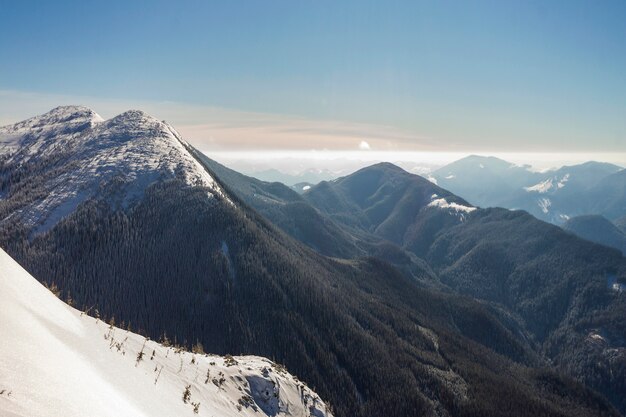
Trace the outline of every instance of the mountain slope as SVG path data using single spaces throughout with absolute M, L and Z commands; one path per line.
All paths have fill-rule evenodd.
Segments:
M 626 235 L 618 227 L 602 216 L 596 215 L 589 215 L 585 216 L 579 216 L 568 220 L 563 226 L 564 229 L 573 233 L 582 238 L 620 250 L 622 254 L 626 254 Z
M 370 233 L 410 249 L 417 243 L 416 236 L 431 236 L 434 231 L 443 224 L 455 224 L 463 221 L 466 215 L 476 209 L 462 199 L 421 177 L 411 174 L 392 164 L 380 163 L 360 170 L 352 174 L 330 182 L 323 182 L 313 187 L 303 195 L 310 203 L 338 223 L 343 225 L 356 233 L 360 231 Z
M 602 179 L 593 189 L 589 194 L 589 201 L 591 204 L 591 209 L 590 213 L 596 213 L 601 214 L 610 220 L 618 220 L 626 215 L 626 168 Z
M 3 336 L 0 342 L 0 393 L 0 413 L 4 416 L 161 416 L 165 415 L 190 416 L 259 416 L 330 416 L 325 405 L 317 395 L 277 365 L 266 359 L 257 357 L 223 357 L 182 351 L 177 348 L 160 345 L 141 336 L 110 325 L 67 306 L 33 278 L 4 252 L 0 249 L 0 331 Z M 182 399 L 188 388 L 189 398 Z
M 515 190 L 520 189 L 524 186 L 537 182 L 540 174 L 530 171 L 527 167 L 519 166 L 497 158 L 472 155 L 449 164 L 433 172 L 432 176 L 436 181 L 438 185 L 458 195 L 479 206 L 484 207 L 500 206 Z
M 224 188 L 252 207 L 279 228 L 294 238 L 322 254 L 327 256 L 345 258 L 356 258 L 364 256 L 374 256 L 386 260 L 423 285 L 438 286 L 438 280 L 423 261 L 402 248 L 367 231 L 347 228 L 331 219 L 329 215 L 317 209 L 303 197 L 290 188 L 280 183 L 269 183 L 245 176 L 212 160 L 198 151 L 194 151 L 198 157 L 215 175 Z
M 603 392 L 624 411 L 626 406 L 620 393 L 626 388 L 622 383 L 626 378 L 626 330 L 620 317 L 626 312 L 626 302 L 620 290 L 626 283 L 626 262 L 618 252 L 577 238 L 555 226 L 540 221 L 524 212 L 501 209 L 470 209 L 459 218 L 449 211 L 435 211 L 439 222 L 428 205 L 398 191 L 394 201 L 412 200 L 415 215 L 398 217 L 398 231 L 421 230 L 410 235 L 403 232 L 396 236 L 401 245 L 426 261 L 444 285 L 454 291 L 500 306 L 519 318 L 541 352 L 571 374 Z M 362 227 L 368 220 L 358 205 L 340 188 L 322 184 L 312 189 L 316 194 L 310 201 L 320 204 L 320 209 L 342 214 L 333 218 L 349 227 Z M 397 168 L 385 170 L 388 184 L 407 184 L 411 175 Z M 363 181 L 360 190 L 364 195 L 378 195 L 379 184 L 375 181 Z M 352 175 L 370 179 L 380 175 L 381 166 L 375 165 Z M 599 334 L 603 335 L 603 345 L 591 344 Z M 426 180 L 417 177 L 414 182 L 425 187 Z M 341 181 L 356 183 L 349 176 Z M 406 190 L 402 187 L 387 188 L 397 190 Z M 455 201 L 448 193 L 446 200 Z M 348 208 L 343 210 L 343 201 Z
M 219 179 L 233 193 L 288 234 L 319 252 L 325 255 L 339 257 L 350 257 L 363 256 L 365 251 L 359 248 L 351 235 L 342 230 L 331 220 L 317 211 L 296 192 L 289 187 L 278 182 L 269 183 L 241 174 L 226 167 L 197 152 L 199 158 Z
M 513 212 L 502 209 L 485 209 L 472 214 L 465 223 L 441 232 L 426 254 L 421 255 L 433 266 L 442 281 L 459 292 L 500 304 L 519 316 L 534 339 L 549 358 L 561 369 L 602 392 L 624 412 L 626 405 L 622 394 L 626 388 L 626 327 L 622 318 L 626 312 L 626 301 L 623 291 L 626 286 L 626 260 L 618 251 L 583 240 L 554 226 L 542 222 L 523 212 Z
M 18 164 L 12 156 L 1 160 L 3 179 L 0 213 L 7 213 L 0 225 L 0 244 L 38 279 L 57 284 L 65 298 L 82 307 L 96 309 L 106 318 L 113 318 L 158 340 L 164 334 L 188 346 L 200 341 L 211 353 L 243 353 L 269 357 L 285 364 L 329 400 L 338 416 L 487 415 L 526 415 L 530 410 L 536 415 L 616 415 L 608 402 L 574 381 L 557 375 L 538 351 L 518 317 L 497 306 L 448 293 L 422 288 L 387 262 L 372 258 L 344 260 L 326 258 L 288 237 L 218 184 L 190 181 L 189 177 L 204 165 L 184 164 L 184 160 L 196 161 L 193 150 L 183 145 L 184 157 L 172 161 L 182 168 L 171 171 L 168 165 L 142 170 L 156 175 L 149 184 L 129 179 L 118 189 L 105 182 L 98 193 L 86 199 L 47 229 L 38 228 L 47 211 L 31 222 L 19 214 L 45 200 L 46 192 L 63 186 L 49 181 L 33 182 L 30 175 L 15 175 L 37 171 L 40 177 L 51 181 L 57 171 L 74 173 L 77 167 L 67 162 L 76 156 L 61 146 L 54 148 L 55 137 L 44 137 L 52 150 L 45 160 L 36 152 Z M 443 224 L 457 225 L 475 210 L 443 190 L 434 198 L 432 184 L 404 176 L 397 188 L 407 190 L 408 200 L 395 200 L 396 190 L 375 182 L 376 193 L 346 194 L 348 204 L 362 204 L 356 213 L 371 223 L 376 234 L 389 219 L 413 219 L 411 198 L 422 203 L 418 217 L 427 212 Z M 149 150 L 164 149 L 149 146 L 152 137 L 183 144 L 174 134 L 163 136 L 166 124 L 150 119 L 141 132 L 134 132 L 132 122 L 127 130 L 115 131 L 116 144 L 144 138 Z M 134 153 L 120 152 L 118 166 L 126 167 L 119 175 L 136 166 L 145 167 L 143 159 L 133 160 Z M 76 136 L 89 141 L 76 150 L 96 149 L 100 134 L 112 134 L 106 127 L 97 135 Z M 10 138 L 15 143 L 25 143 L 29 137 L 38 138 L 39 127 Z M 59 134 L 61 142 L 73 124 L 70 118 Z M 168 161 L 173 151 L 159 154 L 157 161 Z M 17 146 L 8 155 L 26 155 L 26 151 Z M 105 146 L 105 153 L 122 148 Z

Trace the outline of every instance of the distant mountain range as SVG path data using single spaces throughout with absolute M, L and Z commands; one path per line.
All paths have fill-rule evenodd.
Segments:
M 481 207 L 501 207 L 524 210 L 538 218 L 556 224 L 562 224 L 572 217 L 592 214 L 602 215 L 612 221 L 626 216 L 626 170 L 613 164 L 592 162 L 541 172 L 534 172 L 527 166 L 518 166 L 493 157 L 469 156 L 439 169 L 431 175 L 437 184 L 465 198 L 472 203 Z
M 271 357 L 304 380 L 331 405 L 335 416 L 499 416 L 616 415 L 626 412 L 626 329 L 623 319 L 626 308 L 626 259 L 614 250 L 586 241 L 522 212 L 478 208 L 479 203 L 391 164 L 378 164 L 329 182 L 324 181 L 299 193 L 285 185 L 257 180 L 223 167 L 188 145 L 172 127 L 136 110 L 105 121 L 85 107 L 64 107 L 0 130 L 0 245 L 40 281 L 59 287 L 62 297 L 76 305 L 157 340 L 164 337 L 190 347 L 198 342 L 215 354 L 250 354 Z M 605 179 L 577 179 L 573 172 L 567 180 L 555 177 L 549 190 L 561 183 L 585 183 L 596 190 Z M 619 192 L 607 207 L 619 207 Z
M 326 180 L 331 180 L 341 175 L 326 169 L 319 170 L 317 169 L 307 169 L 295 174 L 286 173 L 276 169 L 269 169 L 265 170 L 259 170 L 247 173 L 251 176 L 260 180 L 270 182 L 279 182 L 289 186 L 293 186 L 302 183 L 310 183 L 314 184 Z

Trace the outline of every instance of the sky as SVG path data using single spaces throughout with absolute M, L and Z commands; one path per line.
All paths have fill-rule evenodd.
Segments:
M 84 104 L 106 117 L 137 107 L 173 124 L 193 143 L 210 152 L 269 151 L 404 152 L 561 153 L 626 154 L 626 2 L 619 0 L 483 1 L 253 0 L 205 1 L 0 1 L 0 124 L 12 123 L 62 104 Z

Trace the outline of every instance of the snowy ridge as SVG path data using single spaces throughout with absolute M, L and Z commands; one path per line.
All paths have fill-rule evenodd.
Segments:
M 241 357 L 219 356 L 187 352 L 158 344 L 134 333 L 114 327 L 69 307 L 40 284 L 0 248 L 0 399 L 0 415 L 9 417 L 88 416 L 92 417 L 193 416 L 257 416 L 332 417 L 326 406 L 316 394 L 281 367 L 264 358 L 249 356 Z
M 131 110 L 105 121 L 90 109 L 78 106 L 64 106 L 17 124 L 0 128 L 0 155 L 7 166 L 15 168 L 30 165 L 33 171 L 40 164 L 55 165 L 55 175 L 44 177 L 38 189 L 44 197 L 32 203 L 24 210 L 18 214 L 27 225 L 38 227 L 38 231 L 46 231 L 85 200 L 105 194 L 106 189 L 119 195 L 123 205 L 140 198 L 148 185 L 160 179 L 178 178 L 190 186 L 202 186 L 208 188 L 209 197 L 218 197 L 230 201 L 209 173 L 188 151 L 189 146 L 173 127 L 152 117 L 141 111 Z
M 58 135 L 61 131 L 65 136 L 70 136 L 77 133 L 86 128 L 92 127 L 103 121 L 102 117 L 89 108 L 81 106 L 62 106 L 54 109 L 49 112 L 9 126 L 0 127 L 0 154 L 12 153 L 17 151 L 21 146 L 28 147 L 28 153 L 34 153 L 40 150 L 38 148 L 46 143 L 35 138 L 44 138 Z
M 549 178 L 539 183 L 532 186 L 523 187 L 525 191 L 529 192 L 546 193 L 551 190 L 555 190 L 561 189 L 565 186 L 570 177 L 570 174 L 566 174 L 559 180 L 557 177 Z M 556 186 L 553 184 L 556 180 Z
M 524 189 L 528 192 L 532 192 L 545 193 L 552 189 L 553 187 L 553 180 L 554 179 L 550 178 L 546 180 L 532 186 L 524 187 Z

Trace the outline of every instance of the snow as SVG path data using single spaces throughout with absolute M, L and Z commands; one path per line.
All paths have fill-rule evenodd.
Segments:
M 549 179 L 529 187 L 524 187 L 524 189 L 528 192 L 546 193 L 547 192 L 553 188 L 553 180 L 554 179 L 550 178 Z
M 451 174 L 447 176 L 446 175 L 445 179 L 450 180 L 455 178 L 457 177 L 453 174 Z
M 548 213 L 552 203 L 551 204 L 551 200 L 547 198 L 542 198 L 537 201 L 537 203 L 538 205 L 544 214 L 546 214 Z
M 429 174 L 427 177 L 427 180 L 436 185 L 438 184 L 438 183 L 436 178 Z
M 607 284 L 610 289 L 621 293 L 622 292 L 626 292 L 626 284 L 619 283 L 614 275 L 611 275 L 607 277 Z
M 26 164 L 48 164 L 55 163 L 56 175 L 47 178 L 39 187 L 43 197 L 18 214 L 28 226 L 37 226 L 38 233 L 47 230 L 85 201 L 96 196 L 102 196 L 104 190 L 118 194 L 123 206 L 141 198 L 147 186 L 160 179 L 179 178 L 188 185 L 207 187 L 209 197 L 219 196 L 230 202 L 227 196 L 203 166 L 190 153 L 188 144 L 173 127 L 137 110 L 130 110 L 106 121 L 88 108 L 77 106 L 66 106 L 57 108 L 47 113 L 10 126 L 0 127 L 0 155 L 5 155 L 7 165 L 16 167 Z
M 460 212 L 469 213 L 477 209 L 476 208 L 459 204 L 454 202 L 450 203 L 444 198 L 438 198 L 438 194 L 433 194 L 431 197 L 431 201 L 428 205 L 428 207 L 436 207 L 442 209 L 446 209 L 451 210 L 456 212 Z
M 528 192 L 546 193 L 552 190 L 557 189 L 562 189 L 570 178 L 570 174 L 566 174 L 560 179 L 557 177 L 552 177 L 532 186 L 524 187 L 524 190 Z M 556 185 L 554 184 L 556 181 Z
M 302 190 L 305 191 L 309 190 L 311 187 L 310 185 L 306 185 L 302 187 Z
M 0 251 L 0 415 L 16 417 L 81 416 L 99 417 L 186 416 L 308 416 L 313 415 L 331 417 L 321 399 L 312 391 L 281 367 L 264 358 L 251 356 L 227 357 L 186 352 L 147 340 L 142 336 L 111 326 L 66 305 L 33 278 L 4 252 Z M 187 386 L 190 396 L 186 402 L 182 399 Z M 198 414 L 194 414 L 194 405 L 199 403 Z

